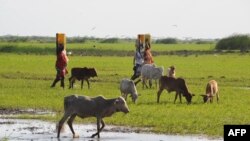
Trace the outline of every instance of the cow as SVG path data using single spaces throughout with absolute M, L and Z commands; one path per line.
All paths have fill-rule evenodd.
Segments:
M 88 85 L 88 89 L 90 89 L 90 85 L 89 80 L 90 77 L 97 77 L 97 74 L 95 68 L 89 68 L 85 67 L 83 68 L 72 68 L 71 71 L 71 77 L 69 79 L 69 85 L 70 83 L 69 89 L 72 88 L 73 90 L 73 85 L 74 85 L 76 78 L 79 82 L 81 79 L 81 89 L 83 89 L 83 81 L 86 80 Z
M 164 67 L 158 67 L 153 64 L 147 64 L 143 65 L 141 70 L 141 74 L 143 86 L 143 89 L 145 84 L 146 88 L 148 88 L 147 84 L 146 83 L 147 79 L 151 80 L 149 81 L 150 89 L 152 86 L 152 79 L 156 80 L 160 79 L 161 76 L 163 75 Z M 156 84 L 157 87 L 157 82 Z M 156 82 L 158 81 L 154 81 Z
M 71 96 L 66 96 L 64 99 L 64 114 L 58 124 L 58 131 L 57 138 L 61 137 L 60 136 L 60 131 L 62 127 L 64 122 L 67 120 L 68 125 L 73 135 L 73 139 L 74 138 L 80 137 L 79 136 L 75 134 L 72 124 L 76 116 L 83 118 L 92 117 L 96 117 L 97 121 L 97 132 L 90 137 L 94 138 L 97 135 L 99 139 L 100 137 L 100 133 L 105 126 L 105 124 L 103 120 L 104 117 L 109 117 L 115 113 L 118 112 L 128 113 L 129 109 L 126 102 L 123 97 L 119 96 L 121 97 L 111 99 L 107 99 L 102 96 L 98 96 L 93 98 L 87 97 L 89 96 L 85 96 L 69 95 Z M 101 123 L 101 128 L 100 126 Z
M 207 103 L 209 100 L 211 104 L 213 102 L 213 98 L 216 94 L 217 100 L 217 104 L 219 100 L 218 87 L 218 85 L 216 81 L 215 80 L 211 80 L 207 83 L 206 88 L 206 93 L 205 95 L 201 95 L 203 98 L 204 103 Z
M 181 94 L 185 97 L 188 104 L 190 104 L 193 96 L 195 95 L 193 94 L 191 94 L 188 90 L 185 80 L 182 78 L 175 78 L 166 76 L 162 76 L 159 80 L 159 89 L 157 93 L 157 103 L 159 103 L 160 96 L 163 90 L 166 89 L 169 93 L 175 91 L 176 93 L 175 99 L 174 102 L 174 104 L 179 94 L 180 100 L 181 103 Z
M 134 103 L 135 103 L 138 97 L 138 95 L 136 87 L 133 81 L 134 80 L 126 79 L 125 78 L 121 80 L 120 85 L 120 90 L 121 94 L 125 99 L 126 101 L 127 99 L 127 95 L 130 94 L 131 94 L 132 100 Z

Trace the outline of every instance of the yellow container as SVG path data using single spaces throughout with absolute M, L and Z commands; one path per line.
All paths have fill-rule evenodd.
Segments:
M 143 34 L 138 34 L 138 39 L 140 42 L 140 43 L 144 44 L 145 42 L 145 35 Z
M 63 46 L 65 50 L 66 48 L 66 37 L 64 33 L 57 33 L 56 36 L 56 43 L 57 47 L 62 46 Z
M 149 34 L 145 34 L 145 42 L 147 42 L 151 43 L 151 35 Z

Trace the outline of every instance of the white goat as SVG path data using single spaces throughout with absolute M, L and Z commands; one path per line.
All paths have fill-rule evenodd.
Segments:
M 133 81 L 129 79 L 125 79 L 125 78 L 121 80 L 120 84 L 120 88 L 121 94 L 124 98 L 126 101 L 127 99 L 127 95 L 130 94 L 131 94 L 132 100 L 134 103 L 135 103 L 138 97 L 138 95 L 136 87 Z

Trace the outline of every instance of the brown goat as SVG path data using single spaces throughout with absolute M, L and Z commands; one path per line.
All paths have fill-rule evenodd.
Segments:
M 92 117 L 96 117 L 97 119 L 97 132 L 91 136 L 92 138 L 96 136 L 100 137 L 100 133 L 101 131 L 105 126 L 105 124 L 103 120 L 104 117 L 109 117 L 115 113 L 118 112 L 128 113 L 129 111 L 127 104 L 123 97 L 120 97 L 112 99 L 107 99 L 102 96 L 97 96 L 99 97 L 91 98 L 86 96 L 82 96 L 72 95 L 64 98 L 64 115 L 62 118 L 59 122 L 58 127 L 58 132 L 57 136 L 59 139 L 60 135 L 60 131 L 64 122 L 68 119 L 67 123 L 68 123 L 69 126 L 74 138 L 79 136 L 76 135 L 73 128 L 72 124 L 76 116 L 78 116 L 81 118 Z M 101 128 L 100 126 L 101 123 Z
M 217 100 L 217 104 L 219 100 L 218 87 L 218 85 L 216 81 L 214 80 L 210 80 L 207 84 L 206 89 L 206 93 L 205 95 L 201 95 L 203 98 L 204 103 L 208 102 L 209 100 L 211 104 L 213 102 L 213 98 L 216 94 Z
M 90 77 L 94 77 L 96 76 L 97 78 L 97 74 L 95 68 L 89 68 L 86 67 L 82 68 L 72 68 L 71 71 L 71 77 L 69 78 L 69 82 L 70 84 L 69 89 L 72 88 L 73 90 L 73 86 L 74 84 L 76 79 L 80 81 L 81 79 L 81 89 L 83 89 L 83 81 L 86 80 L 88 85 L 88 90 L 90 87 L 89 79 Z
M 181 78 L 177 78 L 177 79 L 172 77 L 164 76 L 162 76 L 159 81 L 159 89 L 157 93 L 157 103 L 159 103 L 160 96 L 163 90 L 166 89 L 169 93 L 175 91 L 176 93 L 175 99 L 174 102 L 175 102 L 179 94 L 180 100 L 181 103 L 181 93 L 186 99 L 188 104 L 190 104 L 192 99 L 192 96 L 194 96 L 194 94 L 191 94 L 188 90 L 185 80 Z

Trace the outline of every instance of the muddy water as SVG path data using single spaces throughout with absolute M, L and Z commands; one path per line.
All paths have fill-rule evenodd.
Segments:
M 0 140 L 15 141 L 45 141 L 198 141 L 219 140 L 223 140 L 222 138 L 218 138 L 214 139 L 203 136 L 192 136 L 168 135 L 148 133 L 136 133 L 136 130 L 130 129 L 132 130 L 127 130 L 126 127 L 111 126 L 107 125 L 106 126 L 104 131 L 100 133 L 101 139 L 94 138 L 90 138 L 91 135 L 96 132 L 96 125 L 87 124 L 89 125 L 83 124 L 74 124 L 74 128 L 76 133 L 81 137 L 73 139 L 70 130 L 67 125 L 64 127 L 64 131 L 61 134 L 61 138 L 59 139 L 56 138 L 56 127 L 55 123 L 42 121 L 38 120 L 31 120 L 9 119 L 0 119 Z

